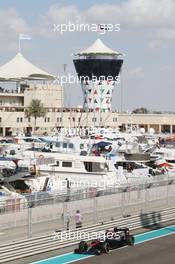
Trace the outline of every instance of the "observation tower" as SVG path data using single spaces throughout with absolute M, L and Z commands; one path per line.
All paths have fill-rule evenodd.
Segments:
M 118 77 L 123 63 L 123 59 L 119 59 L 119 56 L 122 56 L 123 54 L 119 52 L 113 50 L 108 47 L 98 38 L 91 46 L 84 50 L 78 53 L 74 54 L 77 57 L 73 61 L 77 73 L 81 84 L 83 93 L 84 101 L 84 110 L 88 112 L 94 111 L 97 112 L 107 112 L 111 111 L 112 101 L 112 96 L 115 85 L 119 81 Z

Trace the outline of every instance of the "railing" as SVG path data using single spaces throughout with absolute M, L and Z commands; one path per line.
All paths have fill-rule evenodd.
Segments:
M 16 201 L 13 206 L 6 207 L 5 211 L 1 211 L 0 220 L 0 227 L 3 234 L 3 241 L 16 240 L 28 237 L 34 237 L 47 232 L 52 232 L 56 229 L 75 228 L 75 214 L 77 209 L 80 210 L 83 217 L 83 225 L 93 225 L 104 222 L 138 214 L 146 214 L 150 212 L 156 212 L 167 207 L 175 206 L 175 184 L 170 181 L 163 181 L 152 185 L 139 185 L 139 188 L 127 188 L 121 187 L 117 189 L 108 189 L 106 193 L 102 193 L 101 195 L 88 197 L 89 193 L 76 194 L 65 196 L 56 196 L 56 194 L 50 197 L 41 196 L 39 200 L 39 194 L 35 194 L 36 197 L 29 196 L 19 207 L 19 201 Z M 46 193 L 42 193 L 42 195 L 46 195 Z
M 109 188 L 100 188 L 92 187 L 84 189 L 77 189 L 73 188 L 73 189 L 69 188 L 61 192 L 52 192 L 48 191 L 46 192 L 24 193 L 23 197 L 9 198 L 8 197 L 0 200 L 0 215 L 12 212 L 17 212 L 22 211 L 27 208 L 33 208 L 46 205 L 54 205 L 63 203 L 67 202 L 84 200 L 91 199 L 96 197 L 100 197 L 112 195 L 116 195 L 120 196 L 122 194 L 124 197 L 124 193 L 129 196 L 133 192 L 138 193 L 149 192 L 146 190 L 152 190 L 152 194 L 156 193 L 156 188 L 160 188 L 162 187 L 165 191 L 166 195 L 165 199 L 167 202 L 169 195 L 169 189 L 175 188 L 175 177 L 171 175 L 165 174 L 158 177 L 153 177 L 153 181 L 137 184 L 139 183 L 125 184 L 121 184 L 117 186 Z
M 55 250 L 66 248 L 77 245 L 79 241 L 75 236 L 75 232 L 78 231 L 74 229 L 70 232 L 67 240 L 62 240 L 58 239 L 57 233 L 53 232 L 42 236 L 20 241 L 7 243 L 5 244 L 1 244 L 0 253 L 0 263 L 4 263 L 15 260 L 20 259 Z M 161 223 L 173 220 L 175 219 L 175 208 L 167 208 L 163 210 L 153 211 L 145 214 L 141 213 L 127 218 L 118 218 L 115 220 L 106 222 L 102 224 L 91 225 L 79 230 L 79 232 L 90 234 L 97 232 L 106 231 L 104 230 L 109 229 L 115 226 L 122 227 L 128 227 L 133 232 L 137 229 L 143 227 L 147 227 L 151 226 L 155 228 L 161 227 Z M 70 231 L 65 231 L 66 234 Z

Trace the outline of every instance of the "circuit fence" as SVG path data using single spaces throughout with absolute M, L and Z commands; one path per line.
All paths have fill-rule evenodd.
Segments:
M 101 197 L 105 196 L 105 199 L 107 199 L 106 196 L 111 195 L 122 193 L 124 198 L 124 193 L 130 196 L 134 191 L 141 195 L 142 190 L 154 189 L 153 197 L 156 191 L 156 187 L 164 186 L 164 190 L 165 189 L 169 188 L 165 186 L 175 185 L 175 176 L 170 175 L 166 174 L 167 175 L 161 175 L 150 181 L 143 183 L 119 184 L 121 185 L 113 187 L 107 188 L 101 188 L 93 187 L 81 189 L 77 189 L 67 188 L 64 193 L 56 192 L 44 191 L 46 192 L 25 193 L 21 196 L 15 195 L 9 198 L 1 196 L 0 203 L 0 215 L 5 214 L 11 212 L 17 212 L 25 209 L 26 208 L 33 208 L 46 205 L 53 205 L 66 202 L 90 199 L 97 197 Z M 169 198 L 167 196 L 166 200 Z
M 80 210 L 83 218 L 83 224 L 95 224 L 132 215 L 153 212 L 168 207 L 174 206 L 175 202 L 175 180 L 168 178 L 150 184 L 143 184 L 128 186 L 121 186 L 118 188 L 113 188 L 104 190 L 99 193 L 97 192 L 91 193 L 87 190 L 72 194 L 59 195 L 58 193 L 51 194 L 45 193 L 39 193 L 32 195 L 28 195 L 22 202 L 16 199 L 16 203 L 10 204 L 2 210 L 2 206 L 1 204 L 0 225 L 0 231 L 6 230 L 6 232 L 10 239 L 17 229 L 18 237 L 29 237 L 36 236 L 43 233 L 50 232 L 56 229 L 61 229 L 61 230 L 75 227 L 75 216 L 76 210 Z M 13 229 L 13 233 L 9 231 Z

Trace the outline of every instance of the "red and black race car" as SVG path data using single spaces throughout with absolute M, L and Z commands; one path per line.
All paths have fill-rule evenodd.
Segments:
M 115 227 L 111 230 L 106 230 L 106 232 L 104 232 L 104 236 L 100 237 L 89 242 L 84 241 L 80 241 L 79 245 L 77 246 L 79 247 L 74 250 L 74 253 L 81 254 L 94 254 L 99 255 L 103 253 L 108 253 L 110 249 L 111 250 L 114 249 L 127 245 L 134 245 L 134 236 L 130 234 L 129 228 L 119 228 Z

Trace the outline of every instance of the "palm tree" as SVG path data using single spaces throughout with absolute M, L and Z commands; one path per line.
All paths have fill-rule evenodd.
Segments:
M 34 117 L 34 133 L 36 129 L 36 121 L 38 117 L 44 117 L 46 113 L 45 109 L 44 108 L 42 102 L 41 104 L 41 100 L 35 99 L 33 99 L 30 103 L 30 104 L 26 110 L 25 111 L 25 116 L 29 118 L 30 117 Z

